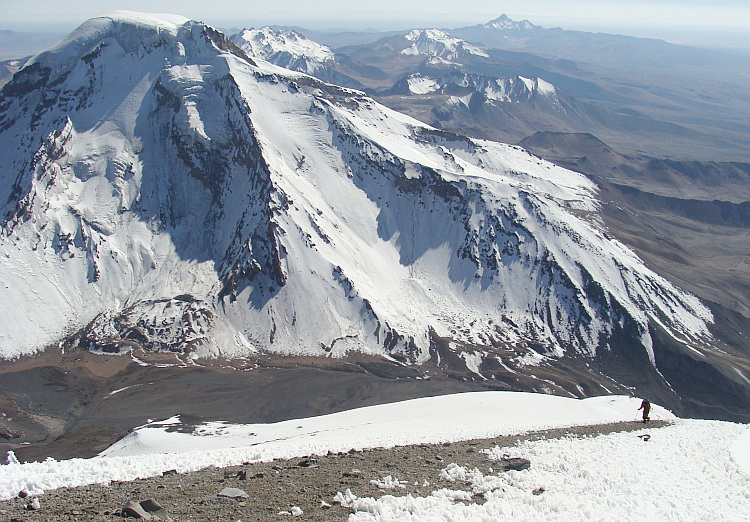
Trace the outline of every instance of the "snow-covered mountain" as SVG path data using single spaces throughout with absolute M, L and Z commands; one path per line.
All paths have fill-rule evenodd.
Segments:
M 442 62 L 448 63 L 465 57 L 471 55 L 478 57 L 489 57 L 485 51 L 478 47 L 453 36 L 444 31 L 436 29 L 427 29 L 425 30 L 415 29 L 406 34 L 405 39 L 411 44 L 401 51 L 403 55 L 426 56 L 437 63 Z
M 556 97 L 556 89 L 553 85 L 540 78 L 526 78 L 522 76 L 517 76 L 513 78 L 493 78 L 477 74 L 470 74 L 457 71 L 448 71 L 443 74 L 431 76 L 420 73 L 413 73 L 396 84 L 391 91 L 392 93 L 421 95 L 435 93 L 454 93 L 465 92 L 469 94 L 480 93 L 488 100 L 507 103 L 517 103 L 528 100 L 535 96 Z
M 361 88 L 361 83 L 340 71 L 334 52 L 328 47 L 315 42 L 292 30 L 275 30 L 268 27 L 258 29 L 246 29 L 236 34 L 229 39 L 246 52 L 248 56 L 256 60 L 264 60 L 284 68 L 305 73 L 327 82 L 346 87 Z
M 271 62 L 282 67 L 313 75 L 315 71 L 333 62 L 335 58 L 330 48 L 312 41 L 292 30 L 274 30 L 268 27 L 258 29 L 246 29 L 231 37 L 232 41 L 244 50 L 250 57 L 257 58 Z
M 483 25 L 484 28 L 505 31 L 531 31 L 540 29 L 542 28 L 533 24 L 528 20 L 518 21 L 511 20 L 507 15 L 504 14 L 499 17 Z
M 608 235 L 598 218 L 597 187 L 583 176 L 542 161 L 518 147 L 471 139 L 436 130 L 382 106 L 363 95 L 252 58 L 218 30 L 183 18 L 122 13 L 86 22 L 56 47 L 33 58 L 3 90 L 0 100 L 0 314 L 7 319 L 0 333 L 2 358 L 35 353 L 62 341 L 112 353 L 138 347 L 195 356 L 243 357 L 254 352 L 340 356 L 353 350 L 419 364 L 437 356 L 433 344 L 439 338 L 477 376 L 562 357 L 589 358 L 626 346 L 654 365 L 654 331 L 664 331 L 673 340 L 696 348 L 710 346 L 712 314 L 700 301 L 653 273 L 628 249 Z

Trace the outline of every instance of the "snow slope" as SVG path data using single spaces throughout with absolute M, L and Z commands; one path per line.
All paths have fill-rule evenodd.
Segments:
M 506 453 L 532 460 L 529 471 L 481 473 L 448 461 L 440 477 L 456 485 L 438 490 L 426 497 L 357 498 L 357 491 L 342 491 L 334 498 L 355 509 L 352 520 L 485 520 L 489 519 L 540 520 L 620 519 L 741 520 L 750 512 L 750 469 L 747 465 L 748 446 L 744 444 L 750 431 L 746 425 L 717 421 L 676 419 L 668 411 L 654 405 L 653 418 L 674 419 L 672 426 L 589 438 L 566 438 L 522 443 L 516 447 L 490 449 L 488 459 L 497 459 Z M 222 466 L 362 448 L 462 440 L 511 434 L 549 427 L 632 420 L 638 415 L 639 399 L 624 397 L 601 397 L 579 400 L 543 395 L 502 392 L 480 392 L 414 400 L 274 424 L 238 426 L 215 423 L 197 426 L 192 434 L 166 428 L 180 423 L 176 418 L 139 428 L 96 458 L 0 466 L 0 499 L 10 498 L 23 488 L 37 495 L 48 489 L 155 476 L 173 468 L 183 473 L 212 465 Z M 382 479 L 384 485 L 398 480 L 398 476 Z M 537 496 L 531 492 L 544 486 L 544 494 Z M 176 447 L 183 449 L 178 453 L 169 453 Z M 649 434 L 647 442 L 638 436 Z
M 199 426 L 192 431 L 173 428 L 182 426 L 177 417 L 138 428 L 103 452 L 100 456 L 121 457 L 172 452 L 175 447 L 203 450 L 223 449 L 259 445 L 275 453 L 308 451 L 315 454 L 323 454 L 333 447 L 340 448 L 332 451 L 345 451 L 352 448 L 389 447 L 398 444 L 440 443 L 467 439 L 466 430 L 470 430 L 473 438 L 485 438 L 523 433 L 534 430 L 632 420 L 639 417 L 637 409 L 641 400 L 622 396 L 579 399 L 520 392 L 471 392 L 459 394 L 416 399 L 361 408 L 307 419 L 297 419 L 271 424 L 228 425 L 219 421 Z M 653 406 L 651 419 L 675 419 L 674 415 L 660 406 Z
M 487 360 L 506 365 L 498 353 L 518 352 L 517 365 L 570 354 L 592 356 L 622 335 L 641 344 L 653 363 L 651 324 L 658 324 L 689 346 L 710 343 L 711 312 L 696 299 L 650 271 L 630 250 L 608 236 L 598 220 L 597 188 L 583 176 L 535 158 L 520 148 L 443 133 L 381 106 L 359 92 L 336 87 L 250 57 L 217 30 L 179 17 L 121 13 L 87 22 L 55 48 L 34 58 L 4 90 L 0 105 L 0 216 L 0 313 L 11 319 L 0 332 L 0 355 L 5 358 L 34 353 L 65 339 L 96 351 L 123 352 L 135 346 L 189 355 L 241 357 L 259 350 L 285 354 L 339 356 L 353 350 L 422 363 L 430 357 L 431 334 L 446 338 L 478 374 Z

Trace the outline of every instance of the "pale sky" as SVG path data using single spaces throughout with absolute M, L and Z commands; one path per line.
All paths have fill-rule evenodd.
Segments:
M 360 29 L 397 30 L 415 27 L 433 27 L 450 28 L 484 23 L 505 13 L 515 20 L 527 19 L 536 25 L 660 38 L 671 41 L 694 40 L 696 44 L 707 38 L 714 38 L 726 45 L 750 47 L 750 0 L 566 0 L 373 0 L 369 2 L 330 0 L 248 0 L 241 2 L 234 0 L 62 0 L 0 0 L 0 29 L 29 30 L 32 26 L 43 24 L 48 30 L 57 27 L 60 32 L 68 32 L 86 19 L 119 10 L 174 13 L 224 28 L 269 25 L 297 25 L 312 29 Z

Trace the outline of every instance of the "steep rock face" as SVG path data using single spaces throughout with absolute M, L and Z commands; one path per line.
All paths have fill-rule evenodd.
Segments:
M 1 185 L 0 305 L 13 324 L 0 332 L 3 357 L 33 352 L 69 336 L 93 350 L 117 351 L 136 346 L 200 356 L 243 356 L 257 349 L 286 354 L 340 355 L 355 350 L 421 363 L 430 357 L 431 336 L 450 339 L 468 366 L 478 369 L 503 349 L 540 357 L 591 356 L 609 347 L 612 337 L 627 335 L 653 363 L 651 325 L 656 324 L 681 342 L 697 346 L 709 345 L 711 313 L 697 300 L 649 271 L 635 255 L 605 233 L 597 219 L 596 187 L 583 176 L 543 162 L 519 148 L 442 133 L 385 108 L 360 94 L 255 61 L 215 29 L 183 19 L 123 15 L 91 20 L 54 49 L 33 59 L 2 92 L 0 119 Z

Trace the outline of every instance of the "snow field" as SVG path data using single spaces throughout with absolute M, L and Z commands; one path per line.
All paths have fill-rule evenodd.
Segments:
M 427 497 L 404 497 L 358 498 L 356 491 L 339 492 L 335 498 L 355 510 L 350 520 L 633 520 L 746 520 L 750 514 L 750 431 L 746 425 L 717 421 L 677 419 L 668 411 L 653 404 L 652 419 L 675 419 L 668 427 L 587 438 L 565 438 L 521 443 L 515 447 L 487 449 L 488 468 L 504 454 L 530 459 L 532 468 L 518 472 L 479 471 L 448 461 L 440 476 L 427 478 L 436 490 Z M 150 477 L 172 469 L 182 473 L 213 466 L 224 467 L 251 461 L 267 461 L 359 449 L 425 443 L 437 443 L 516 434 L 547 428 L 636 420 L 640 399 L 620 396 L 577 399 L 518 392 L 477 392 L 418 399 L 357 409 L 323 416 L 269 424 L 233 425 L 218 422 L 202 424 L 190 430 L 168 431 L 181 423 L 177 417 L 138 428 L 95 458 L 20 464 L 9 454 L 8 465 L 0 466 L 0 499 L 10 499 L 23 489 L 38 495 L 49 489 Z M 385 490 L 399 490 L 400 477 L 396 474 L 374 479 Z M 649 434 L 649 441 L 638 436 Z
M 340 498 L 357 512 L 350 517 L 350 521 L 483 520 L 547 520 L 551 521 L 598 520 L 747 520 L 750 514 L 750 468 L 741 468 L 729 447 L 732 441 L 750 434 L 747 426 L 725 422 L 682 419 L 669 427 L 586 438 L 567 438 L 526 442 L 511 448 L 494 448 L 488 451 L 489 459 L 500 459 L 506 453 L 530 459 L 533 464 L 529 470 L 485 474 L 453 464 L 447 466 L 440 477 L 455 484 L 456 490 L 439 490 L 427 497 L 398 497 L 386 495 L 379 499 L 359 498 L 351 491 Z M 469 503 L 455 502 L 462 499 L 461 491 L 467 489 L 471 492 Z M 647 442 L 642 436 L 651 435 Z

